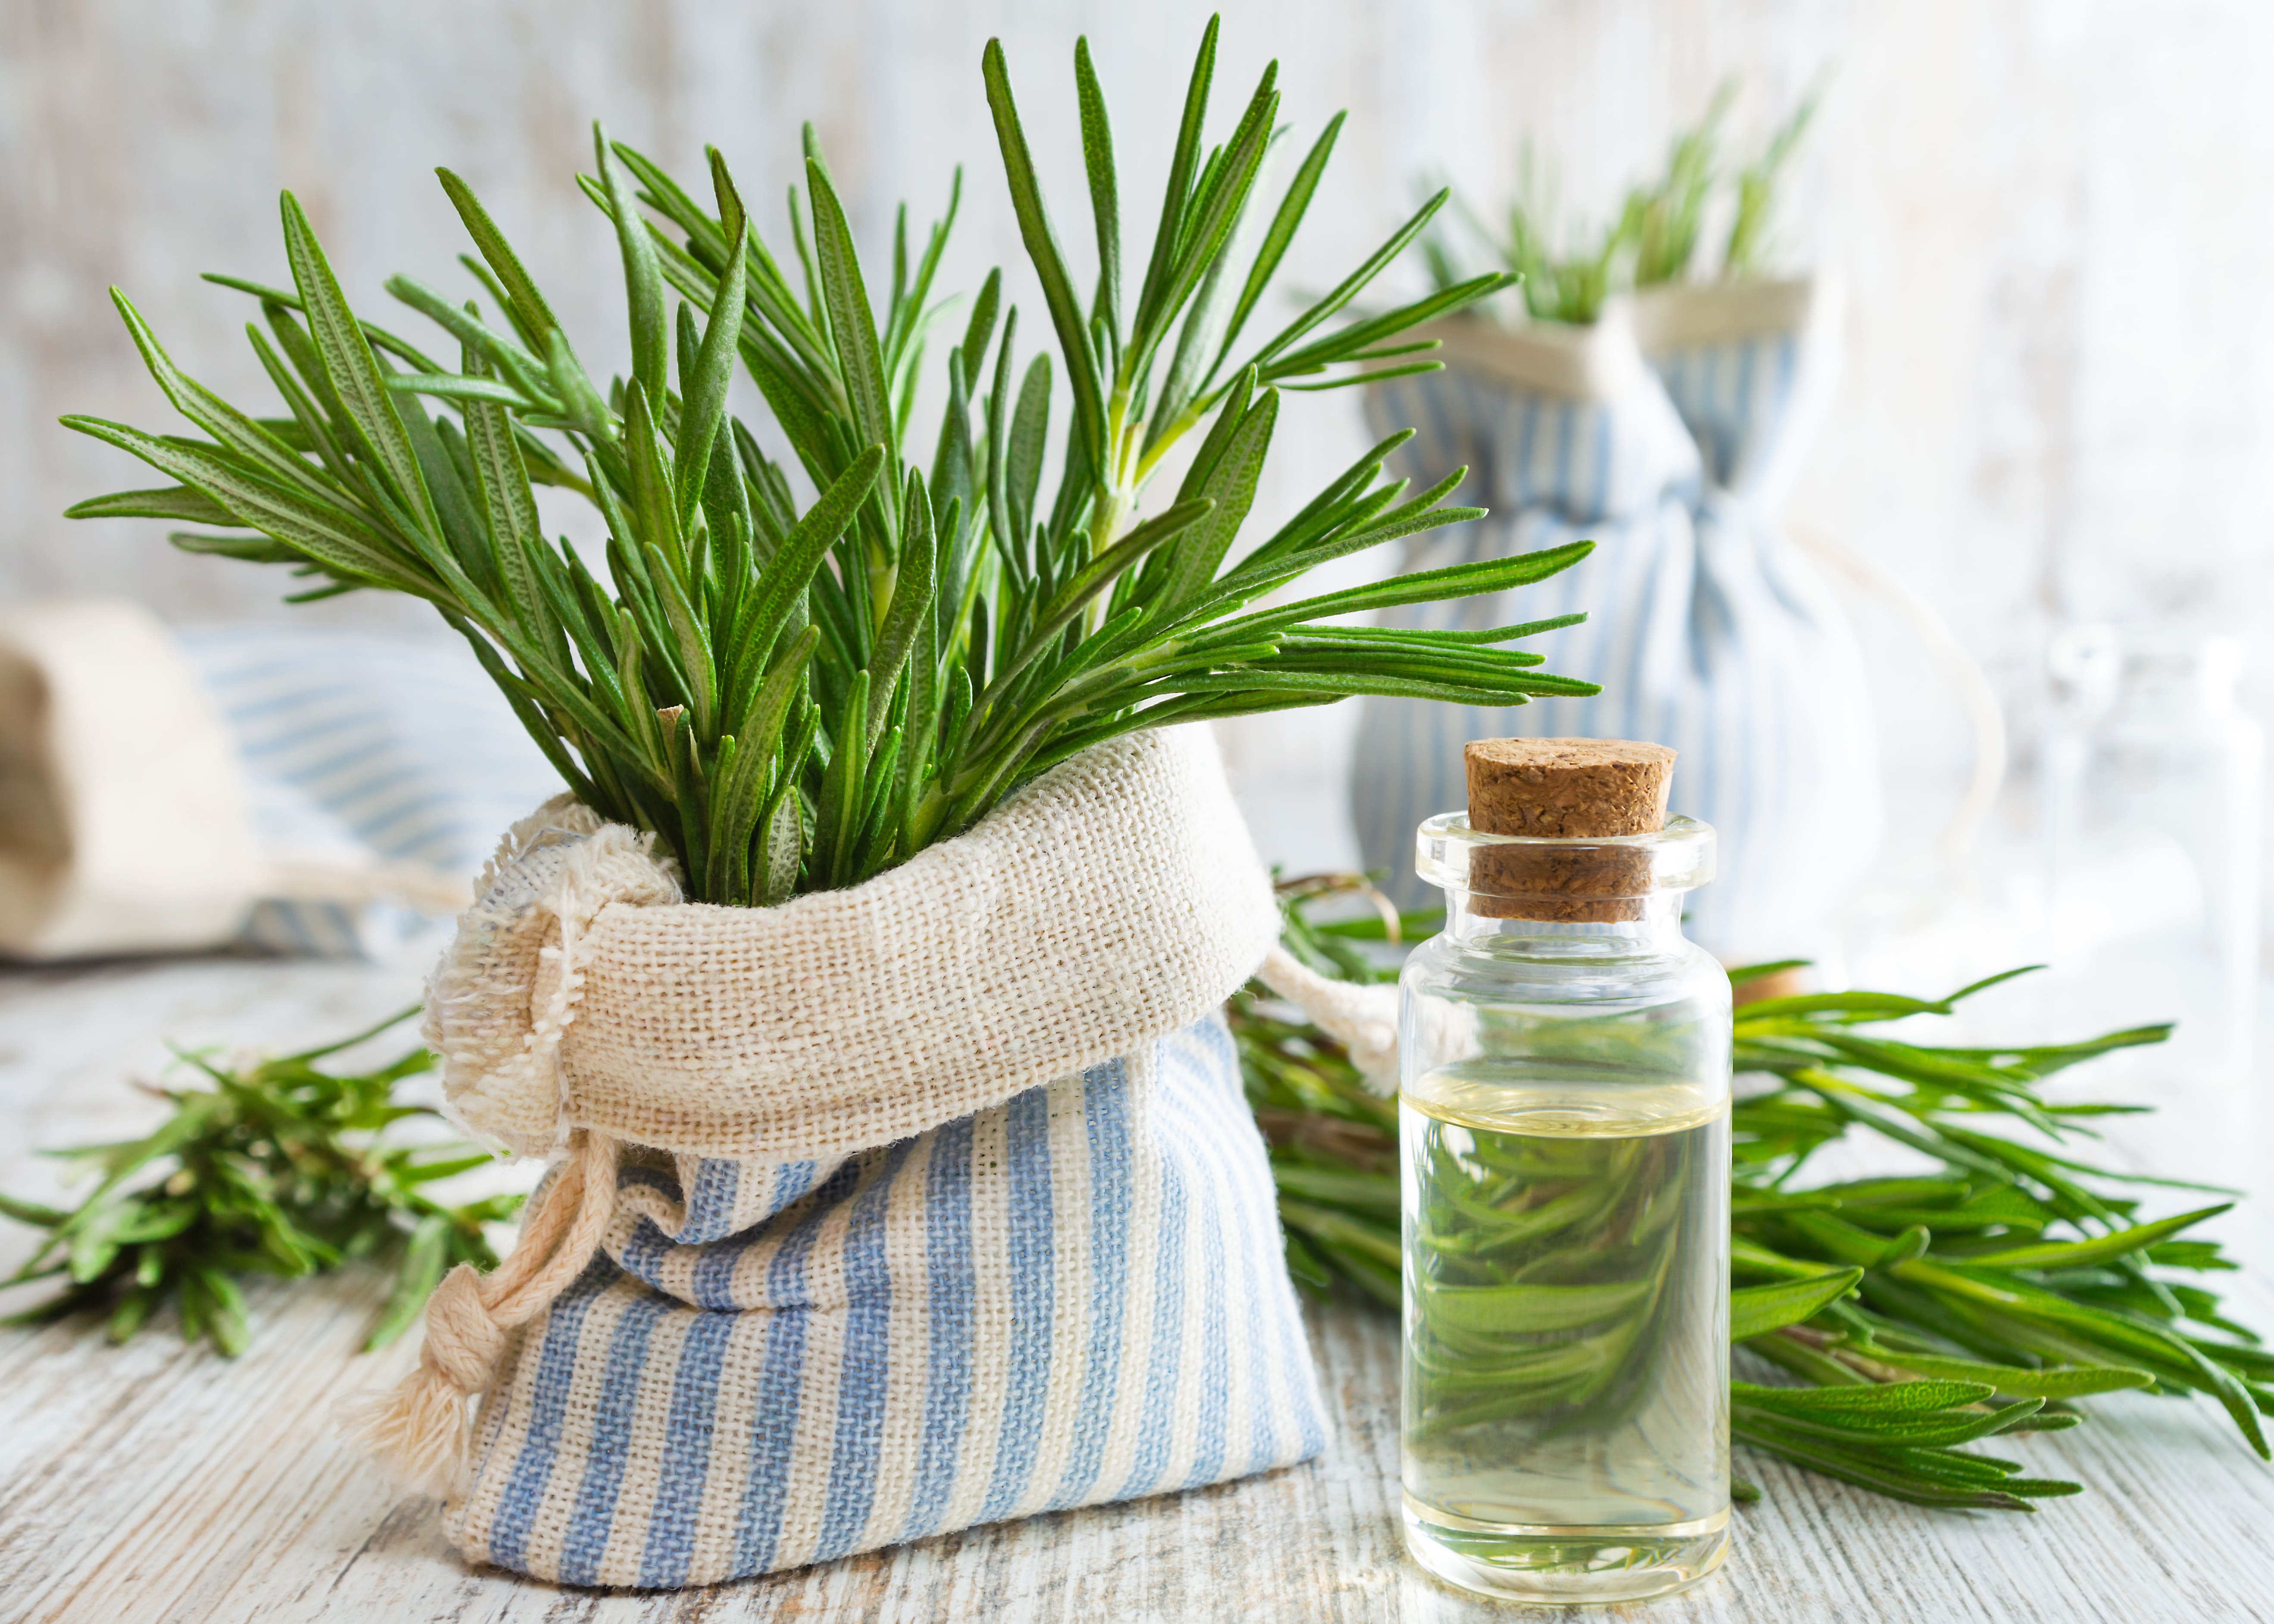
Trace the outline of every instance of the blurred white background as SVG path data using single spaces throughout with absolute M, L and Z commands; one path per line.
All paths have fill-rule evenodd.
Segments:
M 1790 510 L 1938 610 L 1992 680 L 2014 739 L 2015 773 L 1984 840 L 1962 862 L 1937 845 L 1966 782 L 1970 738 L 1960 698 L 1881 598 L 1853 601 L 1874 658 L 1892 832 L 1886 894 L 1859 902 L 1851 972 L 1924 984 L 2086 943 L 2046 908 L 2048 760 L 2064 724 L 2049 654 L 2067 627 L 2108 622 L 2182 642 L 2226 633 L 2247 660 L 2267 648 L 2274 503 L 2274 304 L 2261 291 L 2274 228 L 2262 201 L 2274 153 L 2274 9 L 2251 0 L 1549 0 L 1505 4 L 1310 0 L 1227 5 L 1219 99 L 1239 98 L 1275 53 L 1299 135 L 1347 106 L 1351 123 L 1291 264 L 1300 286 L 1330 281 L 1410 209 L 1427 175 L 1497 202 L 1527 135 L 1557 161 L 1565 199 L 1599 218 L 1730 75 L 1743 82 L 1730 133 L 1746 149 L 1827 71 L 1831 91 L 1785 191 L 1778 264 L 1832 276 L 1846 291 L 1836 387 Z M 128 594 L 177 621 L 311 614 L 438 637 L 422 606 L 365 597 L 286 612 L 274 574 L 174 554 L 152 524 L 58 519 L 76 498 L 143 480 L 124 457 L 55 426 L 67 410 L 155 424 L 162 408 L 102 291 L 125 287 L 187 368 L 233 396 L 265 389 L 241 332 L 250 304 L 195 279 L 206 268 L 283 281 L 275 194 L 300 195 L 355 297 L 383 322 L 388 272 L 451 283 L 460 230 L 430 171 L 446 162 L 469 177 L 539 274 L 596 372 L 623 365 L 614 244 L 576 186 L 594 118 L 681 170 L 718 143 L 753 199 L 778 199 L 796 171 L 798 124 L 815 121 L 872 265 L 882 263 L 898 199 L 928 219 L 963 159 L 966 207 L 943 284 L 968 287 L 998 262 L 1031 307 L 978 77 L 982 43 L 1001 34 L 1067 241 L 1084 232 L 1069 64 L 1074 35 L 1088 32 L 1114 113 L 1127 199 L 1154 195 L 1204 4 L 976 4 L 537 0 L 6 0 L 0 24 L 0 597 Z M 1301 865 L 1349 861 L 1339 808 L 1350 718 L 1307 714 L 1239 727 L 1227 739 L 1266 853 Z M 1291 412 L 1258 519 L 1290 510 L 1362 443 L 1354 401 L 1329 394 Z M 2134 1015 L 2120 989 L 2156 981 L 2116 966 L 2080 995 L 2035 994 L 2043 1019 Z M 2263 850 L 2264 828 L 2230 801 L 2210 838 L 2231 855 Z M 2204 868 L 2198 891 L 2255 890 L 2253 861 Z M 2121 885 L 2157 885 L 2150 866 L 2075 911 L 2125 911 Z M 2243 671 L 2239 703 L 2263 719 L 2267 674 Z

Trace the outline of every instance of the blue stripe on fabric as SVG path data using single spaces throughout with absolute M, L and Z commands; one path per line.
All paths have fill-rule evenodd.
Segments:
M 1299 1380 L 1300 1366 L 1280 1367 L 1275 1354 L 1274 1323 L 1292 1312 L 1291 1292 L 1283 1261 L 1285 1244 L 1270 1195 L 1264 1147 L 1239 1086 L 1236 1058 L 1228 1032 L 1217 1020 L 1207 1020 L 1184 1031 L 1173 1041 L 1188 1050 L 1206 1075 L 1205 1086 L 1217 1129 L 1207 1147 L 1217 1161 L 1216 1186 L 1222 1192 L 1232 1222 L 1226 1290 L 1238 1292 L 1246 1354 L 1243 1370 L 1227 1372 L 1227 1380 L 1239 1380 L 1248 1396 L 1247 1434 L 1217 1475 L 1227 1478 L 1264 1469 L 1282 1460 L 1280 1406 L 1272 1389 L 1276 1372 L 1291 1393 Z
M 1516 507 L 1530 506 L 1536 498 L 1538 486 L 1532 472 L 1537 451 L 1540 419 L 1542 410 L 1542 402 L 1537 395 L 1527 395 L 1525 398 L 1516 454 L 1517 483 L 1514 492 Z
M 662 1453 L 659 1478 L 637 1583 L 641 1587 L 676 1587 L 687 1582 L 712 1449 L 722 1363 L 740 1315 L 723 1312 L 697 1312 L 682 1342 L 674 1382 L 666 1433 L 670 1447 Z
M 786 1235 L 768 1267 L 768 1298 L 776 1307 L 769 1323 L 751 1427 L 750 1465 L 736 1520 L 734 1572 L 753 1573 L 769 1570 L 774 1563 L 800 1417 L 805 1345 L 810 1312 L 808 1303 L 808 1262 L 823 1225 L 835 1206 L 855 1187 L 857 1164 L 848 1162 L 821 1187 L 815 1207 Z
M 1577 407 L 1566 403 L 1556 408 L 1557 434 L 1554 491 L 1556 505 L 1568 512 L 1571 503 L 1572 483 L 1570 472 L 1577 436 Z
M 854 1201 L 844 1243 L 844 1284 L 847 1300 L 834 1432 L 835 1443 L 822 1526 L 810 1560 L 828 1561 L 854 1549 L 867 1523 L 874 1500 L 883 1436 L 890 1361 L 890 1330 L 893 1300 L 891 1274 L 885 1252 L 885 1222 L 893 1187 L 915 1143 L 903 1139 L 888 1151 L 880 1172 Z
M 1615 598 L 1619 635 L 1627 645 L 1615 670 L 1607 660 L 1600 680 L 1614 691 L 1623 717 L 1611 736 L 1636 740 L 1655 740 L 1661 736 L 1652 703 L 1656 696 L 1649 668 L 1651 650 L 1664 641 L 1657 633 L 1658 605 L 1665 570 L 1666 526 L 1678 521 L 1678 509 L 1660 508 L 1655 536 L 1643 533 L 1644 520 L 1628 528 L 1620 539 L 1627 575 Z
M 930 1314 L 930 1351 L 922 1433 L 908 1515 L 900 1537 L 910 1540 L 937 1531 L 952 1492 L 968 1419 L 973 1372 L 970 1363 L 975 1276 L 969 1234 L 974 1121 L 966 1116 L 934 1131 L 928 1169 L 925 1228 Z
M 397 818 L 408 810 L 444 801 L 444 792 L 421 786 L 422 773 L 417 765 L 396 758 L 380 768 L 344 782 L 327 782 L 320 786 L 328 808 L 360 830 L 372 823 Z M 328 772 L 297 775 L 295 781 L 307 787 L 318 787 L 317 779 L 333 777 Z M 365 757 L 351 764 L 361 766 L 371 758 Z
M 263 766 L 300 752 L 320 748 L 331 750 L 351 741 L 365 750 L 381 748 L 388 739 L 389 718 L 386 713 L 356 707 L 354 698 L 347 695 L 311 696 L 288 693 L 222 703 L 223 714 L 238 737 L 240 748 L 249 760 Z
M 1090 1328 L 1081 1388 L 1073 1419 L 1073 1436 L 1066 1464 L 1050 1507 L 1054 1509 L 1081 1503 L 1094 1486 L 1103 1458 L 1118 1397 L 1128 1286 L 1129 1199 L 1131 1191 L 1130 1082 L 1126 1063 L 1118 1059 L 1089 1069 L 1083 1075 L 1085 1126 L 1089 1162 L 1090 1209 Z
M 734 1282 L 739 1265 L 750 1250 L 767 1243 L 772 1237 L 763 1221 L 779 1214 L 809 1192 L 817 1164 L 808 1160 L 780 1165 L 772 1171 L 773 1182 L 766 1209 L 745 1229 L 726 1237 L 705 1244 L 693 1270 L 689 1294 L 697 1304 L 707 1309 L 729 1310 L 746 1306 L 735 1296 Z
M 503 1567 L 527 1571 L 526 1544 L 559 1452 L 584 1323 L 596 1300 L 623 1273 L 602 1252 L 573 1286 L 549 1307 L 544 1320 L 538 1371 L 531 1382 L 531 1414 L 521 1446 L 512 1463 L 491 1527 L 488 1542 L 490 1560 Z
M 1220 1163 L 1217 1187 L 1232 1212 L 1237 1227 L 1231 1256 L 1239 1267 L 1246 1367 L 1244 1375 L 1250 1407 L 1246 1458 L 1238 1468 L 1241 1473 L 1261 1470 L 1279 1459 L 1278 1423 L 1271 1387 L 1275 1364 L 1266 1321 L 1283 1318 L 1292 1304 L 1284 1262 L 1284 1239 L 1276 1220 L 1276 1201 L 1266 1193 L 1269 1187 L 1263 1145 L 1240 1083 L 1236 1050 L 1225 1023 L 1212 1014 L 1170 1040 L 1193 1055 L 1223 1131 L 1210 1140 Z M 1291 1392 L 1300 1367 L 1284 1368 L 1284 1377 Z
M 770 1195 L 766 1215 L 771 1216 L 783 1211 L 802 1197 L 812 1188 L 818 1164 L 815 1161 L 808 1159 L 781 1165 L 775 1173 L 773 1188 Z
M 704 1157 L 698 1162 L 693 1188 L 686 1201 L 684 1222 L 679 1238 L 683 1242 L 708 1242 L 724 1237 L 732 1222 L 741 1184 L 741 1163 L 730 1159 Z
M 1427 449 L 1424 451 L 1419 439 L 1410 448 L 1428 458 L 1435 466 L 1427 483 L 1433 485 L 1462 462 L 1457 453 L 1458 441 L 1446 414 L 1446 402 L 1440 392 L 1429 391 L 1420 395 L 1418 402 L 1427 417 Z
M 1722 446 L 1727 437 L 1717 432 L 1712 420 L 1711 412 L 1721 370 L 1721 352 L 1717 347 L 1705 347 L 1700 355 L 1702 375 L 1698 398 L 1699 408 L 1697 421 L 1691 431 L 1699 442 L 1706 467 L 1717 482 L 1727 476 Z
M 991 1483 L 976 1522 L 988 1522 L 1006 1515 L 1026 1491 L 1037 1452 L 1052 1363 L 1054 1249 L 1050 1126 L 1050 1089 L 1046 1085 L 1025 1091 L 1005 1105 L 1008 1192 L 1006 1267 L 1011 1289 L 1012 1338 L 1007 1358 L 1008 1380 Z
M 300 785 L 351 771 L 382 757 L 399 761 L 403 750 L 390 738 L 387 717 L 336 717 L 318 713 L 293 733 L 269 734 L 247 751 L 288 785 Z
M 1614 464 L 1613 422 L 1610 411 L 1598 409 L 1594 413 L 1596 432 L 1594 455 L 1596 464 L 1593 494 L 1590 504 L 1592 521 L 1600 523 L 1610 515 Z
M 801 1304 L 775 1309 L 767 1325 L 766 1342 L 759 1378 L 760 1394 L 753 1420 L 749 1469 L 736 1520 L 734 1572 L 760 1573 L 772 1568 L 787 1491 L 787 1472 L 794 1450 L 799 1418 L 799 1394 L 809 1308 Z
M 340 811 L 353 821 L 359 835 L 369 843 L 394 853 L 405 853 L 415 845 L 431 845 L 439 836 L 466 826 L 463 816 L 467 797 L 456 786 L 428 788 L 403 795 L 398 784 L 389 782 L 390 798 L 380 802 L 375 797 L 352 801 L 342 799 Z M 418 763 L 398 777 L 422 777 L 432 769 L 430 763 Z
M 348 699 L 357 692 L 352 683 L 328 683 L 312 688 L 297 688 L 261 695 L 252 698 L 224 703 L 224 714 L 233 722 L 250 722 L 290 715 L 297 710 L 310 709 L 324 702 Z M 355 712 L 353 721 L 376 723 L 383 714 L 377 711 Z
M 1185 1242 L 1187 1196 L 1185 1177 L 1175 1158 L 1157 1151 L 1160 1184 L 1159 1237 L 1151 1342 L 1137 1456 L 1118 1497 L 1129 1498 L 1156 1490 L 1165 1470 L 1178 1387 L 1183 1376 L 1181 1350 L 1184 1322 Z
M 601 1389 L 592 1419 L 584 1470 L 564 1538 L 559 1569 L 561 1582 L 580 1584 L 595 1583 L 608 1544 L 631 1451 L 631 1432 L 651 1331 L 671 1307 L 668 1298 L 644 1291 L 629 1304 L 612 1333 L 602 1374 Z M 644 1233 L 655 1234 L 652 1225 L 644 1225 Z
M 1734 404 L 1732 429 L 1727 448 L 1727 464 L 1718 475 L 1725 485 L 1732 482 L 1738 471 L 1741 454 L 1753 425 L 1757 403 L 1755 398 L 1758 346 L 1748 344 L 1741 349 L 1736 401 Z
M 1230 1367 L 1227 1293 L 1229 1283 L 1224 1227 L 1226 1207 L 1236 1199 L 1214 1156 L 1230 1126 L 1210 1108 L 1208 1069 L 1179 1043 L 1159 1044 L 1164 1072 L 1180 1074 L 1182 1080 L 1163 1094 L 1175 1103 L 1161 1114 L 1163 1126 L 1174 1122 L 1196 1178 L 1213 1187 L 1214 1199 L 1199 1203 L 1200 1372 L 1202 1380 L 1197 1407 L 1193 1460 L 1182 1486 L 1191 1487 L 1214 1482 L 1223 1474 L 1229 1421 Z

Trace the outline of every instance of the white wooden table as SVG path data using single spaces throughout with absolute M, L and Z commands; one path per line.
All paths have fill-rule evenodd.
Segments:
M 117 1350 L 86 1322 L 0 1334 L 0 1620 L 1451 1620 L 1554 1615 L 1474 1602 L 1437 1587 L 1402 1558 L 1393 1517 L 1395 1342 L 1388 1323 L 1356 1310 L 1316 1312 L 1311 1326 L 1338 1427 L 1326 1456 L 1305 1467 L 1216 1489 L 980 1530 L 769 1579 L 679 1593 L 571 1591 L 463 1565 L 441 1537 L 433 1505 L 392 1493 L 329 1430 L 335 1396 L 392 1377 L 409 1353 L 354 1355 L 382 1292 L 375 1274 L 353 1272 L 328 1281 L 252 1289 L 252 1347 L 234 1363 L 182 1345 L 165 1321 Z M 2031 1515 L 1931 1512 L 1893 1504 L 1757 1457 L 1740 1461 L 1767 1500 L 1741 1512 L 1736 1553 L 1724 1573 L 1688 1596 L 1611 1613 L 1676 1624 L 1695 1620 L 2274 1620 L 2274 1471 L 2254 1458 L 2207 1402 L 2120 1396 L 2093 1402 L 2088 1426 L 1999 1442 L 2089 1491 Z M 52 1176 L 31 1150 L 130 1132 L 152 1107 L 123 1084 L 157 1071 L 163 1037 L 284 1046 L 335 1035 L 410 999 L 415 978 L 366 967 L 215 961 L 0 974 L 0 1188 L 35 1196 Z M 2246 1276 L 2241 1306 L 2259 1325 L 2274 1324 L 2274 1294 Z M 0 1266 L 20 1255 L 27 1232 L 0 1225 Z M 2274 1273 L 2274 1248 L 2252 1254 Z

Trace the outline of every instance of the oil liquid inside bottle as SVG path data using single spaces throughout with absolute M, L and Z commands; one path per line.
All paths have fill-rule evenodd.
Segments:
M 1728 1513 L 1728 1240 L 1729 1120 L 1725 1101 L 1701 1108 L 1680 1090 L 1616 1091 L 1472 1061 L 1409 1084 L 1401 1106 L 1406 1270 L 1403 1448 L 1406 1518 L 1423 1561 L 1465 1586 L 1544 1599 L 1612 1599 L 1681 1588 L 1717 1566 L 1726 1549 Z

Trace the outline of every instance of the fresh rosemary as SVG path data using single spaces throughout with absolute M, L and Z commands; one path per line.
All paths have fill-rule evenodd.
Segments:
M 1555 198 L 1528 142 L 1519 158 L 1517 190 L 1498 231 L 1457 195 L 1451 211 L 1472 239 L 1519 280 L 1525 312 L 1532 319 L 1585 326 L 1599 320 L 1607 299 L 1615 291 L 1687 282 L 1698 274 L 1698 256 L 1713 199 L 1726 179 L 1732 199 L 1730 225 L 1714 274 L 1726 281 L 1763 275 L 1778 181 L 1815 115 L 1821 92 L 1811 92 L 1774 132 L 1753 162 L 1725 173 L 1719 154 L 1721 124 L 1736 95 L 1736 81 L 1724 82 L 1698 124 L 1675 132 L 1662 174 L 1653 182 L 1630 188 L 1616 217 L 1599 233 L 1577 227 L 1559 241 L 1555 226 Z M 1449 290 L 1465 280 L 1454 251 L 1441 233 L 1424 240 L 1424 254 L 1437 288 Z
M 211 1086 L 155 1089 L 174 1109 L 157 1130 L 140 1139 L 47 1152 L 100 1177 L 94 1189 L 71 1211 L 0 1195 L 0 1214 L 48 1231 L 35 1251 L 3 1285 L 55 1280 L 63 1289 L 9 1322 L 41 1322 L 86 1310 L 107 1310 L 109 1339 L 125 1342 L 166 1302 L 177 1306 L 182 1335 L 233 1357 L 246 1346 L 248 1327 L 239 1274 L 304 1278 L 354 1258 L 394 1263 L 395 1286 L 365 1347 L 385 1346 L 411 1324 L 440 1278 L 460 1261 L 487 1270 L 497 1264 L 483 1226 L 511 1218 L 522 1198 L 501 1195 L 450 1206 L 427 1193 L 433 1184 L 493 1161 L 487 1154 L 459 1142 L 383 1143 L 393 1124 L 435 1113 L 395 1101 L 395 1085 L 435 1064 L 424 1048 L 371 1071 L 332 1071 L 317 1064 L 395 1027 L 415 1009 L 343 1040 L 288 1056 L 231 1065 L 204 1051 L 176 1050 L 179 1062 Z
M 1723 252 L 1721 274 L 1726 279 L 1742 279 L 1763 274 L 1769 225 L 1773 217 L 1776 186 L 1783 169 L 1815 117 L 1822 94 L 1820 88 L 1809 94 L 1775 132 L 1755 161 L 1736 172 L 1735 210 Z
M 1988 1049 L 1928 1047 L 1864 1030 L 1916 1015 L 1943 1015 L 2003 975 L 1937 1001 L 1856 991 L 1752 1001 L 1736 1014 L 1736 1065 L 1750 1084 L 1734 1106 L 1733 1342 L 1803 1386 L 1732 1382 L 1732 1433 L 1750 1447 L 1881 1493 L 1921 1504 L 2019 1509 L 2078 1487 L 1955 1446 L 2001 1432 L 2066 1428 L 2082 1419 L 2072 1400 L 2123 1387 L 2212 1396 L 2262 1457 L 2269 1452 L 2259 1414 L 2274 1412 L 2274 1356 L 2191 1277 L 2236 1267 L 2213 1241 L 2181 1237 L 2225 1203 L 2146 1222 L 2124 1185 L 2200 1186 L 2122 1173 L 2076 1159 L 2069 1144 L 2095 1117 L 2133 1108 L 2052 1103 L 2038 1086 L 2060 1070 L 2117 1049 L 2162 1041 L 2168 1026 L 2135 1027 L 2074 1044 Z M 1270 1145 L 1291 1270 L 1315 1291 L 1344 1284 L 1392 1309 L 1401 1300 L 1397 1104 L 1369 1092 L 1342 1048 L 1251 985 L 1231 1010 L 1249 1098 Z M 1305 905 L 1359 883 L 1322 876 L 1285 886 L 1288 948 L 1320 972 L 1350 979 L 1384 978 L 1361 942 L 1389 935 L 1388 919 L 1315 924 Z M 1795 1181 L 1818 1151 L 1858 1130 L 1940 1162 L 1941 1174 L 1797 1186 Z M 1397 921 L 1407 936 L 1434 929 L 1431 915 Z M 1740 983 L 1794 965 L 1736 971 Z
M 1243 232 L 1279 122 L 1276 64 L 1219 141 L 1204 135 L 1218 34 L 1209 22 L 1193 72 L 1151 246 L 1126 260 L 1111 122 L 1085 41 L 1073 56 L 1097 271 L 1085 299 L 1050 222 L 999 42 L 986 47 L 983 74 L 1008 188 L 1055 342 L 1023 366 L 999 272 L 982 284 L 946 357 L 946 408 L 935 434 L 917 436 L 913 410 L 960 182 L 917 252 L 901 212 L 879 320 L 834 183 L 808 127 L 805 197 L 790 192 L 794 287 L 712 151 L 707 208 L 648 158 L 595 132 L 596 173 L 581 183 L 618 237 L 629 314 L 633 375 L 601 387 L 587 374 L 535 279 L 462 178 L 440 177 L 480 256 L 463 259 L 491 312 L 400 275 L 387 288 L 456 342 L 455 369 L 352 312 L 298 203 L 282 199 L 290 289 L 214 276 L 260 303 L 250 339 L 290 415 L 256 418 L 180 373 L 124 296 L 113 295 L 154 378 L 206 439 L 159 436 L 93 417 L 64 421 L 141 458 L 178 483 L 79 503 L 72 516 L 152 516 L 230 528 L 176 536 L 188 550 L 288 565 L 318 583 L 303 598 L 371 587 L 424 597 L 465 636 L 577 797 L 601 815 L 657 832 L 700 900 L 754 905 L 859 881 L 971 824 L 1018 784 L 1076 752 L 1133 729 L 1388 694 L 1488 707 L 1594 688 L 1538 672 L 1540 656 L 1496 646 L 1570 620 L 1453 633 L 1329 624 L 1329 616 L 1508 590 L 1577 562 L 1587 544 L 1427 572 L 1258 609 L 1255 602 L 1326 561 L 1479 514 L 1442 505 L 1462 472 L 1412 496 L 1382 471 L 1402 433 L 1376 445 L 1275 532 L 1236 555 L 1284 396 L 1436 365 L 1400 335 L 1508 284 L 1487 273 L 1367 318 L 1336 323 L 1442 207 L 1434 197 L 1349 274 L 1259 342 L 1249 340 L 1342 128 L 1328 123 L 1257 232 Z M 606 521 L 607 583 L 539 529 L 533 483 L 579 492 Z M 752 378 L 816 499 L 801 512 L 787 472 L 726 409 L 736 363 Z M 1141 503 L 1172 449 L 1197 446 L 1172 500 L 1141 517 Z M 1053 495 L 1042 494 L 1055 385 L 1072 397 Z

